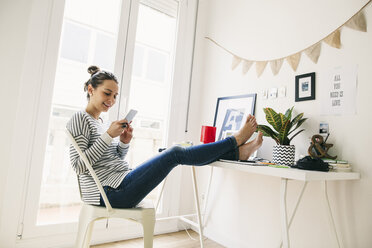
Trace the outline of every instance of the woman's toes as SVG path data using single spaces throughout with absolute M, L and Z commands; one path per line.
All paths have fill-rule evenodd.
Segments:
M 254 140 L 257 145 L 260 146 L 261 146 L 261 145 L 263 141 L 263 134 L 260 130 L 258 133 L 258 135 L 255 140 Z
M 239 159 L 242 160 L 247 160 L 257 149 L 261 147 L 262 143 L 262 136 L 258 135 L 255 139 L 250 142 L 239 147 Z
M 262 141 L 263 133 L 260 131 L 259 130 L 257 138 L 260 138 Z
M 249 115 L 245 123 L 241 129 L 234 135 L 236 139 L 237 143 L 238 147 L 239 146 L 245 143 L 252 135 L 256 130 L 257 126 L 255 119 L 255 117 L 251 115 Z
M 249 123 L 250 122 L 252 118 L 254 118 L 254 116 L 252 116 L 250 113 L 247 117 L 246 122 L 244 123 Z

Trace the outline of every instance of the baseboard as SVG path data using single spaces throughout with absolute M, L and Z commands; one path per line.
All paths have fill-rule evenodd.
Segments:
M 240 247 L 244 247 L 247 245 L 243 243 L 233 239 L 224 233 L 220 233 L 215 231 L 213 231 L 209 228 L 204 228 L 203 233 L 204 237 L 205 237 L 213 241 L 214 242 L 219 244 L 225 247 L 232 247 L 236 248 Z M 191 229 L 198 233 L 199 233 L 198 229 L 194 227 L 191 228 Z
M 107 229 L 95 229 L 93 232 L 91 244 L 93 245 L 124 240 L 136 238 L 143 237 L 143 233 L 141 225 L 133 223 L 130 227 L 124 230 L 121 228 L 116 228 L 115 224 Z M 18 240 L 16 244 L 16 248 L 41 248 L 39 247 L 48 248 L 69 248 L 74 247 L 76 237 L 76 233 L 69 233 L 62 235 L 57 235 L 41 237 Z M 162 221 L 156 222 L 154 235 L 155 235 L 179 231 L 176 220 L 169 220 L 167 221 Z

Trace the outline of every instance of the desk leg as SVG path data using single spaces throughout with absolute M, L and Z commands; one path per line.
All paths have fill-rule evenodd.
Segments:
M 281 178 L 281 194 L 280 203 L 281 221 L 282 237 L 283 243 L 283 247 L 288 248 L 290 247 L 289 240 L 288 226 L 287 209 L 286 199 L 287 191 L 287 185 L 288 179 L 284 178 Z
M 288 231 L 290 228 L 292 223 L 298 208 L 299 204 L 300 203 L 306 187 L 307 186 L 307 182 L 305 181 L 303 184 L 302 189 L 297 199 L 295 207 L 292 214 L 290 218 L 290 220 L 288 224 Z M 279 247 L 281 248 L 283 243 L 281 239 Z
M 339 248 L 341 247 L 339 239 L 337 233 L 335 223 L 333 217 L 332 212 L 329 201 L 328 197 L 327 188 L 327 181 L 322 181 L 322 189 L 324 194 L 325 206 L 326 204 L 328 218 L 329 220 L 333 231 Z
M 161 198 L 164 190 L 164 188 L 167 180 L 167 176 L 164 180 L 163 184 L 162 184 L 160 193 L 159 193 L 157 198 L 156 201 L 155 213 L 157 213 L 158 208 L 160 201 Z
M 199 226 L 199 230 L 200 246 L 202 248 L 204 248 L 203 237 L 203 230 L 202 221 L 201 217 L 199 200 L 198 193 L 197 183 L 195 174 L 195 170 L 194 166 L 191 166 L 192 177 L 193 183 L 194 193 L 194 197 L 196 206 L 198 222 Z

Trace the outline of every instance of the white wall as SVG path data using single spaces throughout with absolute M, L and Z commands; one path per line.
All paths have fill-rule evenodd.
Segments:
M 34 147 L 39 148 L 38 144 L 34 144 L 35 133 L 39 112 L 47 106 L 39 104 L 39 98 L 48 83 L 47 78 L 55 72 L 49 69 L 44 71 L 44 64 L 53 65 L 50 61 L 57 61 L 53 58 L 53 54 L 45 51 L 55 51 L 58 47 L 59 36 L 47 37 L 51 27 L 62 26 L 55 23 L 55 19 L 61 20 L 61 10 L 58 14 L 52 15 L 54 9 L 64 1 L 51 1 L 47 0 L 29 1 L 18 0 L 1 2 L 1 30 L 5 37 L 0 42 L 0 49 L 6 54 L 0 58 L 2 71 L 2 82 L 7 90 L 2 90 L 1 103 L 4 107 L 7 121 L 3 134 L 7 153 L 1 157 L 0 205 L 0 247 L 14 247 L 16 243 L 16 237 L 20 221 L 23 216 L 26 187 L 29 176 L 29 165 L 32 158 L 30 152 Z M 58 29 L 54 28 L 55 32 L 59 33 Z
M 369 31 L 366 33 L 344 28 L 341 35 L 342 49 L 334 49 L 323 43 L 321 55 L 317 64 L 312 63 L 304 54 L 295 73 L 285 61 L 278 76 L 273 76 L 269 64 L 261 77 L 257 78 L 254 65 L 246 75 L 242 75 L 240 65 L 234 72 L 230 69 L 232 56 L 203 37 L 209 36 L 231 51 L 247 59 L 260 60 L 272 59 L 292 54 L 309 46 L 320 40 L 347 20 L 365 4 L 367 0 L 339 1 L 333 0 L 295 1 L 211 0 L 201 0 L 200 3 L 193 77 L 189 140 L 198 141 L 201 125 L 212 125 L 215 111 L 217 97 L 253 93 L 257 93 L 256 116 L 259 123 L 266 123 L 262 108 L 269 106 L 278 111 L 283 111 L 294 105 L 296 113 L 304 112 L 308 120 L 303 126 L 307 130 L 295 138 L 296 156 L 307 153 L 310 137 L 317 132 L 321 120 L 329 123 L 331 136 L 328 141 L 335 145 L 329 152 L 351 162 L 354 170 L 361 172 L 362 180 L 353 182 L 329 182 L 329 196 L 340 238 L 345 247 L 371 247 L 372 243 L 372 217 L 369 213 L 372 205 L 372 168 L 369 164 L 369 142 L 372 137 L 372 133 L 369 128 L 371 119 L 369 101 L 372 90 L 370 75 L 372 48 L 372 5 L 367 6 L 365 10 Z M 214 175 L 210 205 L 214 207 L 209 213 L 208 223 L 205 232 L 211 238 L 228 247 L 276 247 L 280 239 L 279 206 L 279 179 L 270 177 L 246 174 L 217 168 Z M 310 183 L 290 232 L 292 247 L 335 247 L 336 243 L 332 236 L 319 193 L 320 187 L 317 183 Z M 358 65 L 357 115 L 325 116 L 320 115 L 321 102 L 320 95 L 326 72 L 340 65 Z M 294 85 L 295 75 L 316 71 L 316 101 L 294 102 Z M 261 93 L 264 88 L 287 86 L 287 98 L 271 100 L 261 99 Z M 288 200 L 290 212 L 302 184 L 291 181 Z M 207 178 L 209 168 L 201 168 L 198 173 L 202 194 Z M 265 138 L 263 149 L 265 154 L 270 156 L 273 142 Z M 186 199 L 181 205 L 193 208 Z
M 11 142 L 13 138 L 14 126 L 16 115 L 22 70 L 27 38 L 28 20 L 31 10 L 32 1 L 12 0 L 5 0 L 0 2 L 0 32 L 2 37 L 0 41 L 0 70 L 1 80 L 0 101 L 2 108 L 2 119 L 1 123 L 2 137 L 0 151 L 1 151 L 0 174 L 0 214 L 2 209 L 2 203 L 6 201 L 3 197 L 10 161 Z

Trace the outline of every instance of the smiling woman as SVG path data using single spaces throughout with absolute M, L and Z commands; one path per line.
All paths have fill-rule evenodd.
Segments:
M 137 136 L 132 139 L 131 151 L 127 155 L 128 163 L 135 165 L 158 153 L 158 147 L 166 147 L 168 142 L 172 143 L 176 138 L 175 132 L 168 133 L 167 126 L 170 125 L 182 131 L 181 125 L 173 125 L 182 119 L 178 114 L 185 108 L 178 103 L 186 101 L 187 96 L 176 93 L 188 86 L 189 80 L 188 74 L 191 69 L 191 62 L 185 66 L 184 60 L 191 61 L 192 51 L 180 47 L 192 47 L 194 36 L 194 16 L 196 12 L 196 1 L 188 1 L 188 6 L 185 1 L 163 0 L 136 0 L 124 1 L 118 0 L 106 1 L 72 0 L 58 1 L 58 7 L 54 6 L 54 2 L 44 8 L 45 0 L 37 0 L 33 8 L 32 31 L 42 29 L 40 41 L 37 35 L 30 36 L 30 48 L 34 44 L 43 44 L 32 52 L 27 63 L 32 67 L 36 55 L 40 54 L 40 69 L 46 74 L 35 76 L 31 89 L 41 89 L 37 103 L 28 99 L 23 103 L 26 107 L 35 126 L 29 133 L 29 137 L 22 137 L 25 147 L 25 153 L 29 154 L 25 167 L 27 179 L 24 183 L 24 194 L 22 198 L 21 216 L 8 217 L 19 220 L 16 237 L 23 240 L 45 237 L 51 245 L 59 242 L 56 235 L 65 235 L 72 242 L 71 237 L 76 229 L 81 201 L 75 173 L 71 168 L 69 156 L 69 144 L 65 132 L 66 124 L 77 111 L 88 111 L 92 121 L 99 123 L 120 119 L 131 108 L 139 110 L 139 114 L 132 124 L 136 129 Z M 88 79 L 86 69 L 92 64 L 97 65 L 104 71 L 115 72 L 119 80 L 107 79 L 95 88 L 92 84 L 83 91 L 83 85 Z M 169 181 L 159 202 L 158 217 L 175 211 L 172 197 L 176 191 Z M 116 226 L 110 225 L 110 229 L 115 230 L 100 237 L 101 241 L 122 236 L 122 232 L 116 232 L 116 228 L 127 224 L 118 222 Z M 104 223 L 96 223 L 97 230 L 105 230 Z M 164 230 L 171 230 L 173 223 L 165 223 Z M 191 17 L 179 22 L 179 14 Z M 151 199 L 156 199 L 158 190 L 150 194 Z M 97 117 L 97 112 L 101 112 L 102 121 Z M 86 96 L 91 103 L 87 109 Z M 49 23 L 49 17 L 54 17 L 53 22 Z M 92 71 L 90 76 L 99 77 Z M 134 53 L 135 47 L 139 48 L 138 53 Z M 173 87 L 173 79 L 178 82 Z M 132 76 L 132 67 L 136 74 Z M 42 28 L 39 23 L 46 23 Z M 171 96 L 174 90 L 176 96 Z
M 32 155 L 36 160 L 32 167 L 36 177 L 30 177 L 29 197 L 37 200 L 26 203 L 24 231 L 20 234 L 23 238 L 53 234 L 60 230 L 66 233 L 74 228 L 78 219 L 81 202 L 75 174 L 70 165 L 68 148 L 68 140 L 64 133 L 66 124 L 73 114 L 78 110 L 85 109 L 87 102 L 84 98 L 86 94 L 89 101 L 88 85 L 84 93 L 83 86 L 88 79 L 93 90 L 105 80 L 113 80 L 116 87 L 118 80 L 108 73 L 93 73 L 98 71 L 99 67 L 91 67 L 89 73 L 95 76 L 88 75 L 86 70 L 91 64 L 98 65 L 103 71 L 113 71 L 117 52 L 116 45 L 119 38 L 119 26 L 125 29 L 125 25 L 120 24 L 120 18 L 121 12 L 129 11 L 128 6 L 120 0 L 107 1 L 65 0 L 61 5 L 61 25 L 59 45 L 55 50 L 59 52 L 55 55 L 57 60 L 46 71 L 56 71 L 47 82 L 53 82 L 53 86 L 48 93 L 52 97 L 43 100 L 42 106 L 51 106 L 39 115 L 44 117 L 38 124 L 40 131 L 37 142 L 41 148 Z M 101 117 L 105 121 L 110 115 L 107 110 Z M 52 32 L 50 40 L 55 40 L 52 35 L 58 35 Z M 101 109 L 108 108 L 101 103 Z M 94 18 L 99 13 L 101 19 Z M 103 95 L 109 91 L 100 91 Z
M 118 83 L 117 79 L 113 73 L 106 71 L 102 71 L 96 66 L 90 66 L 87 71 L 91 74 L 91 78 L 84 84 L 84 89 L 87 93 L 87 98 L 89 102 L 86 110 L 90 114 L 95 118 L 98 119 L 101 112 L 106 112 L 115 104 L 118 93 Z

